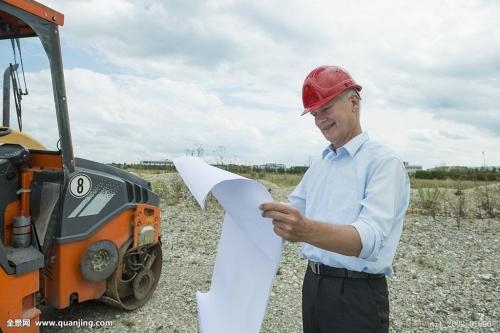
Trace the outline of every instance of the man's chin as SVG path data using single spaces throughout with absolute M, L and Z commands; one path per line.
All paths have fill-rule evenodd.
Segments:
M 328 142 L 332 143 L 333 146 L 334 144 L 335 138 L 332 137 L 332 135 L 330 135 L 327 133 L 322 133 L 324 137 Z

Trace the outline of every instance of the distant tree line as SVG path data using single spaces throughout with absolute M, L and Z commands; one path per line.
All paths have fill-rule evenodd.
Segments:
M 413 176 L 418 179 L 444 179 L 461 180 L 484 181 L 500 181 L 500 168 L 493 167 L 485 168 L 452 167 L 441 167 L 427 170 L 418 170 L 413 173 Z
M 113 162 L 108 164 L 111 165 L 111 166 L 125 170 L 142 170 L 159 171 L 172 172 L 176 170 L 174 165 L 148 165 L 140 163 L 115 163 Z

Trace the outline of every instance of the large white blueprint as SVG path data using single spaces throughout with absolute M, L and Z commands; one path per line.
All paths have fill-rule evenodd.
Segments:
M 206 293 L 196 292 L 200 330 L 203 333 L 242 333 L 259 332 L 267 305 L 272 286 L 281 257 L 283 248 L 283 240 L 274 233 L 271 221 L 267 218 L 263 218 L 258 207 L 261 203 L 274 201 L 263 184 L 211 166 L 198 157 L 182 157 L 174 160 L 175 166 L 189 189 L 200 205 L 204 207 L 205 198 L 210 191 L 224 208 L 225 215 L 215 263 L 210 291 Z

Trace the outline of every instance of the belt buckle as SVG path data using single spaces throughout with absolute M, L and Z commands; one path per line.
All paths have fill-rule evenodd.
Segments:
M 311 270 L 312 270 L 314 274 L 320 275 L 321 274 L 320 271 L 320 263 L 316 262 L 312 262 L 311 260 L 310 264 Z

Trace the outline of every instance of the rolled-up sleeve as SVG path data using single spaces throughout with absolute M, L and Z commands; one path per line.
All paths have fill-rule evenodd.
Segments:
M 352 224 L 359 233 L 362 245 L 362 249 L 358 257 L 370 261 L 376 261 L 380 253 L 380 249 L 384 246 L 388 236 L 396 223 L 402 223 L 402 219 L 408 203 L 409 191 L 409 187 L 408 176 L 404 167 L 398 159 L 394 158 L 389 158 L 382 161 L 368 176 L 363 200 L 361 202 L 361 210 L 357 219 Z

